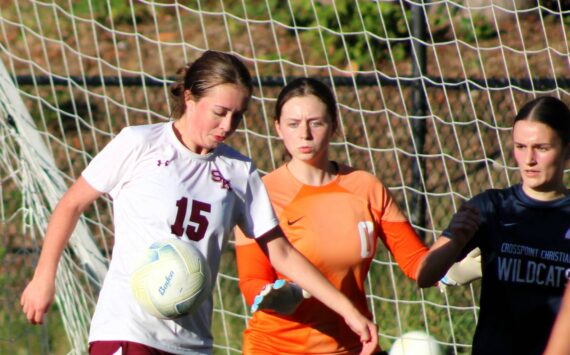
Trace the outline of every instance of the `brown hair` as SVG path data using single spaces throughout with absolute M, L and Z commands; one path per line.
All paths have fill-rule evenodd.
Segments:
M 233 84 L 244 88 L 247 92 L 247 97 L 251 96 L 253 88 L 251 76 L 247 68 L 238 58 L 233 55 L 216 51 L 209 50 L 205 52 L 195 61 L 178 70 L 180 76 L 180 80 L 173 84 L 170 89 L 174 103 L 174 107 L 171 116 L 176 119 L 180 118 L 185 112 L 188 93 L 195 100 L 199 100 L 207 94 L 208 90 L 219 85 L 228 84 Z
M 570 109 L 565 103 L 555 97 L 547 96 L 543 96 L 526 103 L 520 110 L 516 116 L 513 124 L 522 120 L 528 120 L 542 123 L 548 126 L 556 132 L 565 146 L 570 142 Z
M 292 81 L 283 88 L 278 96 L 276 104 L 274 121 L 280 121 L 281 113 L 283 106 L 291 99 L 297 97 L 304 97 L 312 95 L 316 97 L 324 103 L 328 114 L 332 124 L 332 132 L 334 133 L 338 126 L 338 115 L 336 99 L 330 88 L 319 80 L 311 78 L 299 78 Z

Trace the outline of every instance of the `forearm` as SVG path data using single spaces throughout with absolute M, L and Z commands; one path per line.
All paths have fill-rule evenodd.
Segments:
M 463 204 L 452 218 L 447 230 L 450 235 L 441 235 L 431 248 L 428 253 L 422 261 L 418 274 L 417 282 L 419 287 L 430 287 L 436 284 L 447 272 L 452 265 L 453 265 L 464 248 L 479 228 L 480 220 L 478 209 L 467 204 Z
M 560 310 L 552 330 L 550 336 L 544 355 L 570 354 L 570 340 L 567 338 L 570 331 L 570 289 L 567 285 Z
M 75 210 L 66 205 L 63 200 L 56 207 L 50 219 L 44 240 L 40 257 L 34 275 L 40 277 L 55 277 L 58 264 L 64 249 L 68 241 L 79 218 L 81 211 Z
M 360 340 L 363 344 L 363 352 L 370 353 L 376 348 L 378 339 L 377 336 L 377 328 L 372 322 L 359 312 L 349 299 L 338 290 L 303 256 L 291 245 L 283 235 L 280 229 L 277 227 L 262 237 L 257 239 L 259 244 L 266 255 L 268 255 L 271 262 L 275 269 L 293 281 L 303 289 L 307 291 L 337 313 L 341 315 L 352 330 L 359 335 Z
M 318 299 L 334 311 L 345 317 L 358 313 L 358 311 L 351 302 L 324 277 L 321 272 L 290 244 L 283 237 L 283 242 L 279 241 L 274 241 L 272 246 L 269 250 L 269 257 L 272 264 L 277 271 L 293 281 L 303 289 L 307 291 L 313 296 Z
M 41 254 L 35 271 L 34 276 L 51 277 L 55 277 L 57 267 L 63 251 L 73 231 L 82 212 L 96 199 L 102 194 L 93 188 L 81 177 L 69 188 L 57 205 L 52 214 L 49 221 L 44 240 Z
M 53 301 L 55 292 L 55 279 L 59 260 L 81 214 L 101 193 L 92 188 L 81 176 L 70 188 L 62 198 L 54 210 L 50 219 L 39 260 L 32 279 L 25 288 L 20 299 L 20 303 L 27 318 L 32 324 L 43 324 L 44 317 Z
M 422 261 L 418 270 L 417 277 L 417 283 L 419 287 L 430 287 L 436 284 L 447 272 L 454 263 L 464 247 L 464 245 L 442 235 L 438 239 L 430 249 Z

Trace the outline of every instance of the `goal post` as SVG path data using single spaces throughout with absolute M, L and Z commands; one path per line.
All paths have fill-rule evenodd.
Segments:
M 248 66 L 255 80 L 252 102 L 242 124 L 228 143 L 253 159 L 263 175 L 282 164 L 283 147 L 273 128 L 272 116 L 277 95 L 281 86 L 297 76 L 316 76 L 330 84 L 337 98 L 340 120 L 339 130 L 332 143 L 331 154 L 335 160 L 370 172 L 382 180 L 428 245 L 434 242 L 462 202 L 487 188 L 507 186 L 519 180 L 511 154 L 510 125 L 517 110 L 527 100 L 547 93 L 570 103 L 570 5 L 560 0 L 359 1 L 353 0 L 254 1 L 240 0 L 199 1 L 134 1 L 8 0 L 0 8 L 0 224 L 2 239 L 0 264 L 3 308 L 0 320 L 0 353 L 85 353 L 89 323 L 113 245 L 112 200 L 103 196 L 83 215 L 59 267 L 56 304 L 43 327 L 28 326 L 19 307 L 19 296 L 34 269 L 51 210 L 65 191 L 92 159 L 124 126 L 169 121 L 172 105 L 168 89 L 178 69 L 210 48 L 235 54 Z M 376 254 L 366 286 L 370 308 L 379 327 L 380 344 L 386 349 L 405 331 L 420 330 L 429 333 L 450 354 L 468 354 L 477 317 L 479 281 L 465 287 L 419 289 L 403 275 L 387 249 L 382 246 Z M 240 354 L 242 332 L 251 316 L 238 288 L 234 246 L 232 242 L 224 254 L 214 296 L 215 306 L 213 324 L 215 353 Z
M 28 228 L 42 232 L 46 230 L 49 214 L 54 208 L 66 189 L 66 184 L 50 152 L 45 145 L 42 137 L 29 113 L 4 65 L 0 62 L 0 128 L 4 137 L 2 148 L 5 155 L 14 154 L 3 161 L 9 168 L 11 176 L 19 187 L 24 208 L 29 209 L 25 217 L 29 224 Z M 62 320 L 72 347 L 82 352 L 87 351 L 85 333 L 90 321 L 90 306 L 83 295 L 85 286 L 79 280 L 83 277 L 98 289 L 106 273 L 108 260 L 104 258 L 86 226 L 84 220 L 80 220 L 68 243 L 76 257 L 74 262 L 70 257 L 70 251 L 66 252 L 61 261 L 56 279 L 56 302 L 63 315 Z M 36 239 L 35 232 L 30 231 L 29 237 Z M 84 275 L 78 274 L 74 267 L 78 267 Z

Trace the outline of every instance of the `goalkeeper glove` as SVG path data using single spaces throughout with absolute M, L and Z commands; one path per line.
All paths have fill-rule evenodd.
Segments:
M 479 248 L 474 248 L 471 252 L 467 254 L 465 258 L 460 261 L 453 264 L 444 277 L 440 281 L 440 286 L 449 286 L 464 285 L 481 278 L 482 274 L 481 265 L 481 252 Z
M 271 310 L 277 313 L 287 315 L 293 313 L 304 299 L 312 297 L 309 293 L 293 283 L 288 282 L 282 279 L 278 279 L 274 283 L 266 285 L 255 298 L 250 310 L 253 313 L 259 310 Z

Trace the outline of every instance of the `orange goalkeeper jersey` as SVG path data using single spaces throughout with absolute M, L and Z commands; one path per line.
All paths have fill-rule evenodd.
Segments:
M 339 173 L 333 181 L 323 186 L 312 186 L 304 185 L 294 178 L 285 165 L 264 177 L 264 181 L 281 226 L 289 241 L 318 268 L 329 281 L 349 298 L 362 313 L 371 317 L 365 297 L 364 283 L 376 250 L 378 237 L 385 243 L 406 275 L 414 279 L 421 260 L 427 251 L 385 187 L 372 174 L 340 165 Z M 343 318 L 315 298 L 305 299 L 292 315 L 280 315 L 270 311 L 259 311 L 254 313 L 244 334 L 243 354 L 346 354 L 359 353 L 361 346 L 358 336 L 348 327 Z M 263 287 L 279 278 L 286 278 L 276 272 L 255 241 L 246 237 L 237 229 L 236 234 L 236 245 L 238 269 L 241 290 L 250 305 Z

